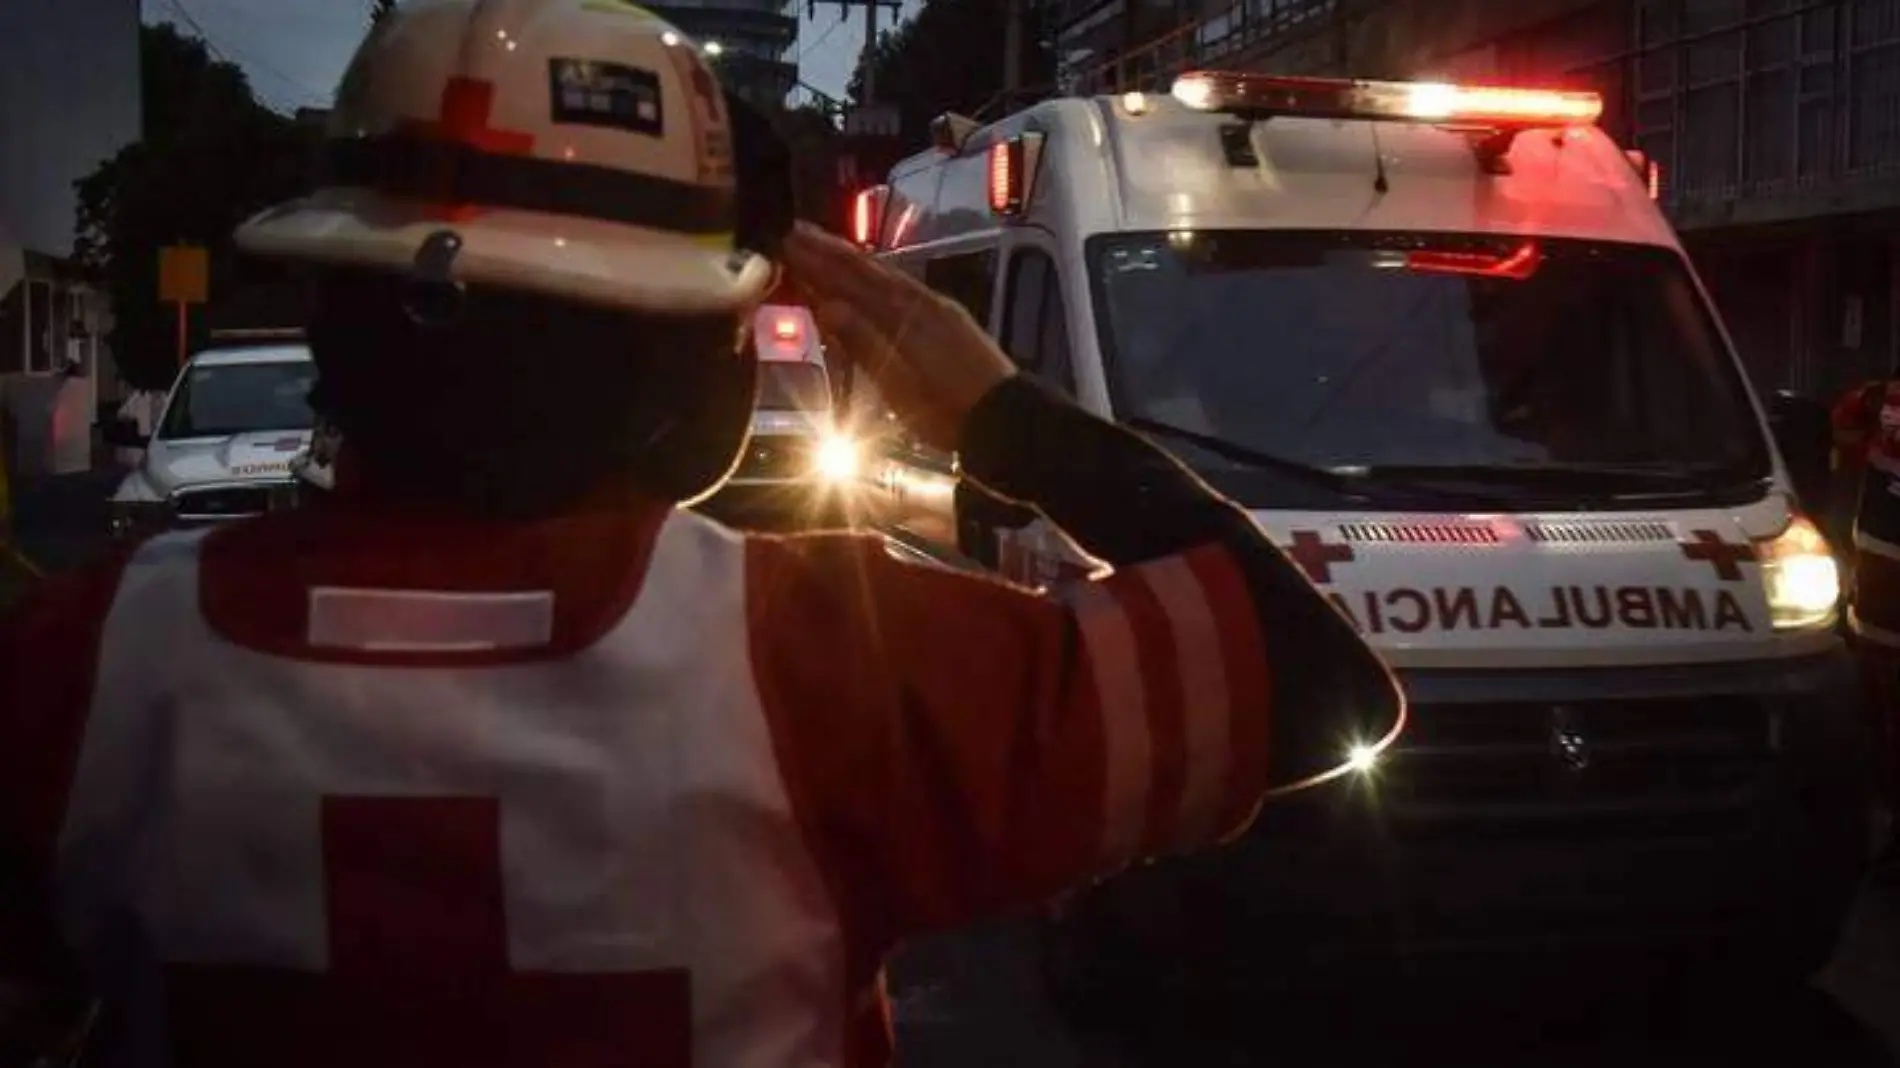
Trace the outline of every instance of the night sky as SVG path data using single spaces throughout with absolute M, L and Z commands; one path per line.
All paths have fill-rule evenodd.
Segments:
M 303 106 L 326 107 L 343 68 L 366 27 L 369 0 L 141 0 L 146 21 L 171 22 L 192 33 L 201 33 L 219 54 L 245 67 L 256 95 L 268 105 L 287 112 Z M 826 94 L 841 98 L 862 46 L 862 11 L 854 9 L 846 21 L 836 7 L 820 7 L 814 16 L 806 18 L 802 9 L 798 58 L 802 79 Z M 906 0 L 906 13 L 914 11 L 919 0 Z M 881 10 L 880 23 L 888 26 L 891 15 Z

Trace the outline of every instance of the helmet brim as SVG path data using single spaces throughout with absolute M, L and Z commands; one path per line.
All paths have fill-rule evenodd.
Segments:
M 732 250 L 732 235 L 688 235 L 616 223 L 504 209 L 475 209 L 465 219 L 365 189 L 332 188 L 264 212 L 241 225 L 235 235 L 238 246 L 252 255 L 406 272 L 413 267 L 418 251 L 431 235 L 449 229 L 463 240 L 451 268 L 455 280 L 639 312 L 681 314 L 743 312 L 762 300 L 774 277 L 773 265 L 761 256 Z

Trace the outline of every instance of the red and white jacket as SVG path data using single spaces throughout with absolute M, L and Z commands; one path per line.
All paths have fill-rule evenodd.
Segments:
M 1266 733 L 1267 688 L 1261 633 L 1225 554 L 1215 547 L 1117 573 L 1065 606 L 995 581 L 897 563 L 870 537 L 741 538 L 693 515 L 643 507 L 525 525 L 436 523 L 310 512 L 150 541 L 119 566 L 58 583 L 4 633 L 7 709 L 0 717 L 0 819 L 54 885 L 60 931 L 89 974 L 130 1007 L 136 1043 L 192 1064 L 603 1064 L 759 1066 L 880 1063 L 887 1038 L 869 993 L 882 956 L 904 937 L 1035 900 L 1142 854 L 1209 843 L 1241 827 L 1264 789 Z M 9 959 L 62 949 L 32 922 L 6 932 Z
M 1335 760 L 1340 737 L 1381 735 L 1404 715 L 1391 675 L 1255 527 L 1160 450 L 1026 383 L 998 387 L 965 420 L 965 471 L 1041 511 L 1116 571 L 1056 599 L 971 574 L 901 563 L 871 536 L 741 537 L 695 515 L 624 497 L 534 521 L 423 518 L 341 498 L 322 507 L 153 540 L 111 565 L 53 583 L 0 627 L 0 975 L 55 981 L 76 961 L 92 991 L 124 1011 L 109 1065 L 457 1067 L 523 1065 L 755 1068 L 883 1064 L 890 1046 L 876 980 L 883 958 L 907 937 L 1032 904 L 1139 857 L 1208 845 L 1241 830 L 1269 788 Z M 1295 669 L 1268 675 L 1268 649 Z

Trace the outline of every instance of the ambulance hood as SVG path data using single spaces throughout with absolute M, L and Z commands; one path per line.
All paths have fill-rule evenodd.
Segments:
M 244 433 L 224 438 L 154 439 L 149 444 L 143 466 L 143 474 L 161 496 L 190 485 L 213 482 L 278 481 L 291 477 L 290 461 L 309 444 L 310 431 L 280 430 Z
M 1786 501 L 1776 496 L 1743 508 L 1641 512 L 1481 515 L 1365 513 L 1257 512 L 1254 518 L 1390 663 L 1399 668 L 1523 667 L 1542 668 L 1695 662 L 1794 655 L 1830 641 L 1825 628 L 1803 635 L 1773 630 L 1756 545 L 1781 533 L 1792 519 Z

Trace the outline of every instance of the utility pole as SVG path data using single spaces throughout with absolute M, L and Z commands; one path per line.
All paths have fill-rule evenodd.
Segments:
M 857 101 L 839 108 L 840 131 L 837 181 L 841 200 L 862 191 L 868 184 L 878 182 L 899 157 L 903 146 L 900 114 L 896 109 L 877 104 L 876 70 L 877 10 L 882 5 L 899 12 L 902 0 L 806 0 L 808 16 L 820 5 L 838 4 L 841 22 L 849 17 L 853 5 L 864 7 L 863 40 L 860 64 L 861 77 Z
M 877 8 L 890 7 L 895 13 L 901 10 L 902 0 L 806 0 L 807 17 L 813 16 L 820 5 L 838 4 L 841 19 L 848 17 L 851 7 L 860 6 L 864 9 L 863 43 L 860 57 L 862 74 L 861 98 L 856 106 L 866 109 L 875 103 L 875 76 L 873 66 L 877 36 Z
M 1023 46 L 1025 0 L 1003 0 L 1005 7 L 1005 20 L 1003 76 L 1003 88 L 1005 96 L 1005 111 L 1012 110 L 1016 105 L 1016 99 L 1022 88 L 1022 74 L 1021 65 Z
M 864 4 L 864 36 L 861 63 L 861 69 L 863 74 L 861 106 L 869 107 L 875 104 L 875 48 L 877 33 L 877 4 L 872 0 L 868 0 Z

